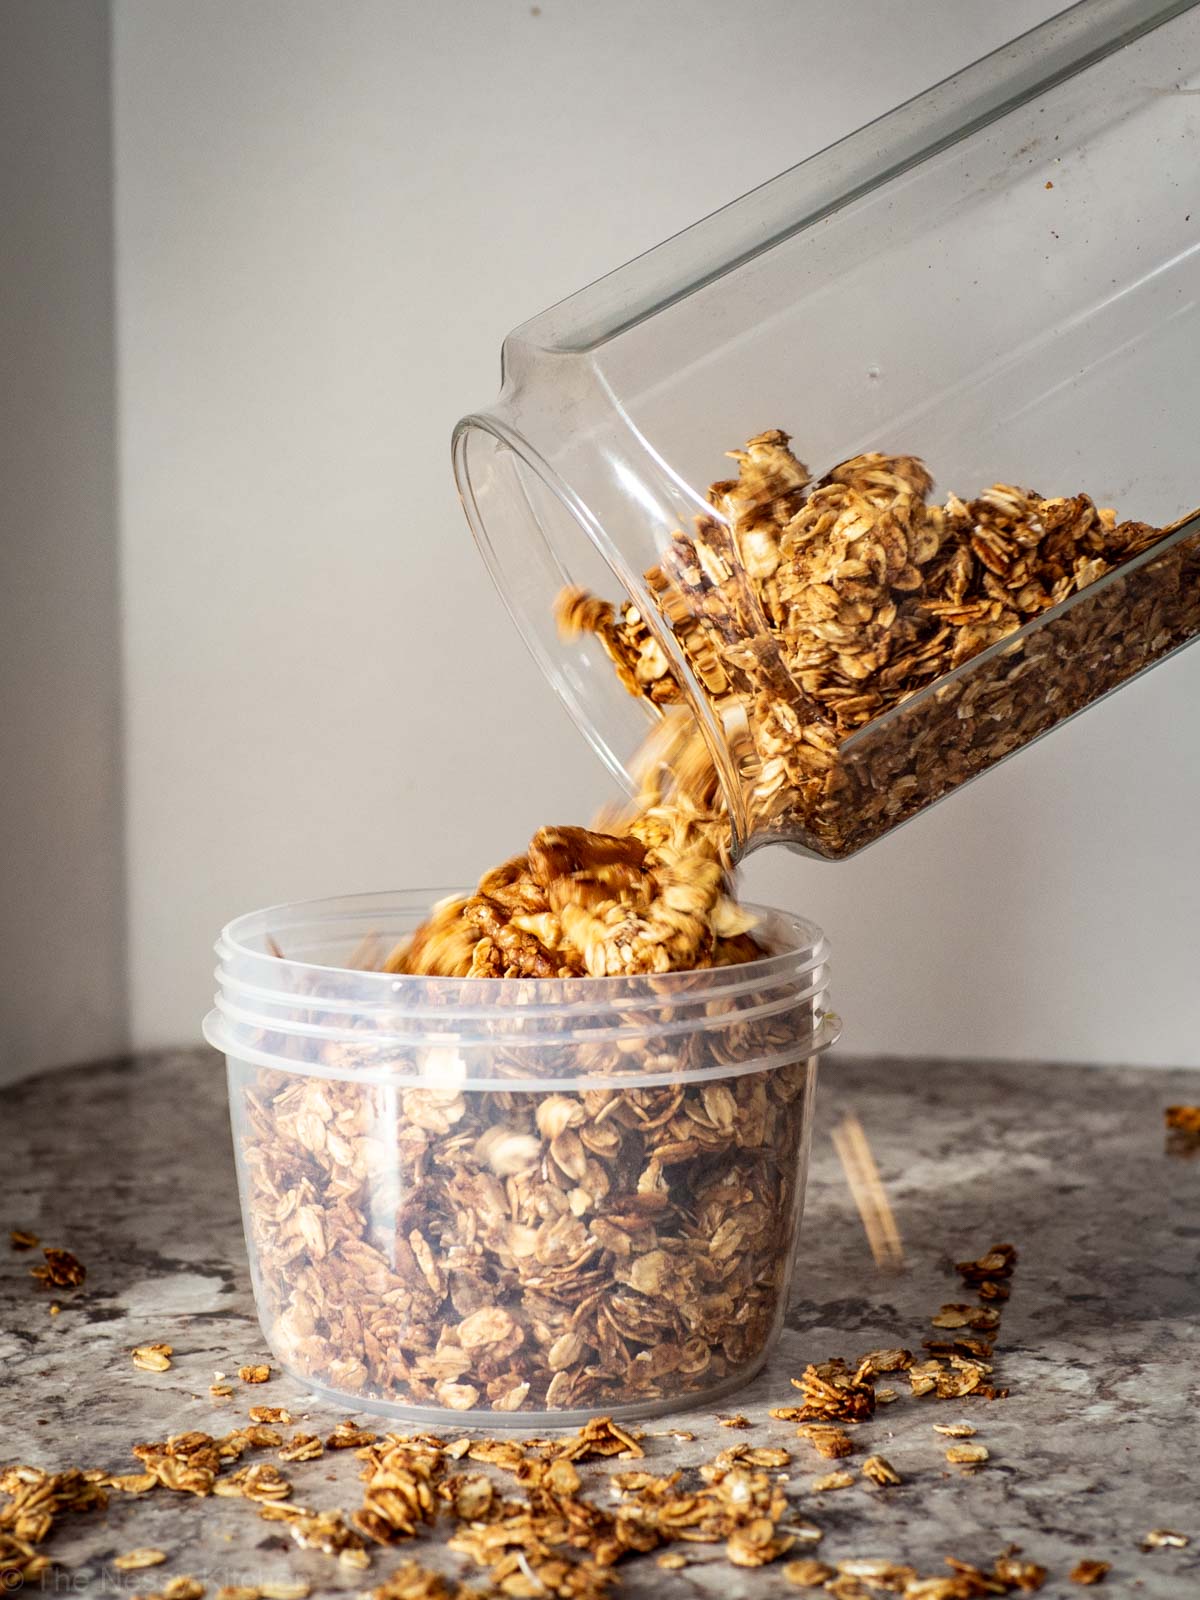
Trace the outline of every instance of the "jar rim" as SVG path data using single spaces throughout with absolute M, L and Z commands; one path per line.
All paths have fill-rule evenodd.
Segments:
M 394 937 L 398 921 L 415 927 L 429 907 L 429 891 L 408 890 L 293 903 L 246 914 L 230 922 L 218 940 L 217 996 L 203 1027 L 206 1039 L 232 1060 L 295 1073 L 403 1088 L 532 1089 L 624 1088 L 716 1079 L 769 1070 L 825 1049 L 837 1037 L 838 1021 L 825 1007 L 828 990 L 828 944 L 819 928 L 800 917 L 768 907 L 753 907 L 780 948 L 752 962 L 690 971 L 609 978 L 450 978 L 386 973 L 330 964 L 330 944 L 348 951 L 370 927 Z M 691 1035 L 714 1039 L 713 1060 L 691 1065 L 686 1045 Z M 281 939 L 305 955 L 325 953 L 323 961 L 286 955 Z
M 484 516 L 471 463 L 470 445 L 482 436 L 489 438 L 530 474 L 568 520 L 571 530 L 603 564 L 622 598 L 630 600 L 657 641 L 705 741 L 722 791 L 729 823 L 731 859 L 738 860 L 747 843 L 740 788 L 718 718 L 673 630 L 666 623 L 654 602 L 643 573 L 630 563 L 589 506 L 527 437 L 496 411 L 470 413 L 459 420 L 452 436 L 452 460 L 457 489 L 477 550 L 522 640 L 587 742 L 626 792 L 635 796 L 639 789 L 629 762 L 622 758 L 597 697 L 606 694 L 622 710 L 610 720 L 648 732 L 661 720 L 662 710 L 625 691 L 606 659 L 576 682 L 564 650 L 549 648 L 544 635 L 552 619 L 553 594 L 541 595 L 536 612 L 515 593 L 512 569 L 497 544 L 497 519 Z M 556 568 L 559 589 L 572 581 L 525 491 L 524 508 L 532 518 L 521 525 L 527 539 L 531 527 L 538 531 Z
M 442 900 L 471 893 L 463 888 L 434 887 L 371 892 L 282 903 L 239 915 L 224 926 L 214 947 L 219 958 L 262 963 L 262 970 L 297 977 L 336 975 L 363 984 L 365 999 L 373 990 L 394 996 L 401 985 L 420 985 L 435 999 L 461 992 L 478 997 L 478 1014 L 513 1015 L 513 1001 L 500 1001 L 518 985 L 540 995 L 539 1006 L 554 1006 L 556 990 L 583 985 L 596 1004 L 628 1005 L 632 997 L 644 1006 L 653 991 L 666 1007 L 711 989 L 716 998 L 786 976 L 797 979 L 829 961 L 830 945 L 822 929 L 806 918 L 780 908 L 747 902 L 745 907 L 776 929 L 787 928 L 795 941 L 751 961 L 729 966 L 607 977 L 539 978 L 457 978 L 393 973 L 291 958 L 277 941 L 287 930 L 362 921 L 364 933 L 373 932 L 387 911 L 416 921 Z M 284 985 L 263 987 L 283 995 L 295 992 Z M 265 945 L 268 938 L 277 942 L 278 954 Z M 709 986 L 697 980 L 722 978 Z M 523 1012 L 530 1015 L 530 1006 L 519 1000 Z

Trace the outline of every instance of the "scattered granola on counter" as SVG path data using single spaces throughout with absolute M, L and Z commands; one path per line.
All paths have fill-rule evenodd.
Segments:
M 1164 1114 L 1166 1133 L 1166 1154 L 1176 1156 L 1190 1156 L 1200 1152 L 1200 1106 L 1177 1105 L 1166 1107 Z
M 86 1278 L 86 1269 L 74 1254 L 67 1250 L 53 1247 L 43 1247 L 45 1263 L 29 1268 L 30 1274 L 44 1288 L 71 1288 L 80 1286 Z M 33 1235 L 19 1235 L 24 1239 L 33 1239 Z M 14 1248 L 28 1248 L 27 1244 L 17 1246 L 14 1241 Z
M 135 1347 L 131 1353 L 133 1365 L 140 1370 L 154 1372 L 167 1371 L 171 1366 L 171 1357 L 174 1352 L 170 1343 L 154 1342 Z
M 1111 1564 L 1104 1561 L 1089 1559 L 1081 1559 L 1069 1575 L 1069 1580 L 1083 1586 L 1091 1586 L 1101 1583 L 1111 1569 Z

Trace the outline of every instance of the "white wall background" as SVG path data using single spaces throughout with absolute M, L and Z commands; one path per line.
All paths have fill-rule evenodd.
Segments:
M 0 1081 L 45 1064 L 115 1053 L 127 1043 L 125 985 L 115 464 L 110 89 L 107 6 L 68 0 L 6 0 L 0 13 Z
M 114 94 L 130 1002 L 133 1038 L 142 1047 L 193 1039 L 210 991 L 211 938 L 231 914 L 279 900 L 367 888 L 469 880 L 548 820 L 587 820 L 604 781 L 490 592 L 453 494 L 447 443 L 456 416 L 495 395 L 501 337 L 525 317 L 1051 13 L 1054 0 L 938 0 L 923 7 L 760 0 L 740 9 L 712 0 L 444 0 L 435 7 L 410 0 L 114 0 Z M 833 936 L 848 1049 L 1178 1063 L 1196 1060 L 1200 847 L 1192 822 L 1200 786 L 1200 649 L 1180 659 L 853 862 L 832 868 L 769 851 L 748 863 L 749 890 L 814 915 Z

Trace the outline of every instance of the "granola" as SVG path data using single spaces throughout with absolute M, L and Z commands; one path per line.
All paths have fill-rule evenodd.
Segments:
M 1170 532 L 1118 519 L 1085 495 L 1048 498 L 1001 482 L 971 501 L 931 502 L 931 475 L 914 456 L 871 453 L 843 462 L 817 482 L 791 452 L 787 433 L 771 429 L 733 453 L 739 477 L 709 487 L 710 513 L 698 518 L 693 534 L 676 533 L 644 580 L 656 619 L 630 600 L 614 605 L 576 588 L 563 591 L 556 610 L 562 636 L 596 635 L 625 687 L 659 711 L 683 716 L 674 737 L 702 776 L 680 786 L 719 806 L 719 786 L 688 704 L 684 673 L 697 687 L 729 747 L 730 769 L 738 773 L 738 834 L 792 838 L 825 857 L 844 857 L 1192 638 L 1200 628 L 1200 537 L 1183 538 L 1130 573 L 1119 572 Z M 1046 624 L 957 679 L 955 671 L 1044 615 Z M 1090 603 L 1048 615 L 1063 602 L 1107 576 Z M 888 714 L 927 688 L 932 691 L 899 719 Z
M 76 1288 L 85 1281 L 86 1268 L 73 1253 L 64 1249 L 52 1247 L 43 1247 L 45 1263 L 29 1269 L 31 1274 L 43 1288 Z M 21 1239 L 32 1238 L 32 1235 L 20 1235 Z M 16 1248 L 29 1248 L 24 1243 Z
M 452 1411 L 568 1410 L 701 1392 L 760 1361 L 780 1316 L 796 1218 L 811 1068 L 806 1057 L 771 1070 L 668 1086 L 548 1094 L 513 1090 L 401 1089 L 264 1072 L 243 1092 L 248 1211 L 275 1348 L 288 1369 L 346 1392 Z M 786 1012 L 753 1027 L 759 1048 L 786 1051 L 793 1034 Z M 743 1024 L 741 1049 L 754 1047 Z
M 527 852 L 484 874 L 474 895 L 448 901 L 385 961 L 384 971 L 450 977 L 551 978 L 602 977 L 698 969 L 752 960 L 764 952 L 749 933 L 754 919 L 733 901 L 718 850 L 719 822 L 677 805 L 646 805 L 620 836 L 574 827 L 544 827 L 534 835 Z
M 131 1353 L 132 1364 L 140 1370 L 155 1372 L 167 1371 L 171 1366 L 171 1358 L 174 1348 L 168 1343 L 159 1341 L 135 1347 Z
M 290 1370 L 346 1393 L 457 1412 L 585 1409 L 700 1392 L 750 1369 L 762 1358 L 780 1316 L 800 1192 L 813 1058 L 799 1052 L 816 1016 L 811 992 L 793 1007 L 779 992 L 738 985 L 727 1002 L 706 990 L 690 1013 L 686 980 L 665 1012 L 658 975 L 742 964 L 765 951 L 733 897 L 714 831 L 676 802 L 645 806 L 620 836 L 572 828 L 542 828 L 524 855 L 485 875 L 474 895 L 447 903 L 382 963 L 382 971 L 453 978 L 504 977 L 514 1009 L 501 1012 L 488 1062 L 498 1087 L 459 1089 L 460 1056 L 435 1044 L 387 1053 L 387 1073 L 413 1072 L 403 1085 L 257 1071 L 235 1092 L 250 1230 L 275 1349 Z M 642 1061 L 667 1083 L 539 1093 L 503 1081 L 522 1072 L 522 1002 L 539 998 L 527 979 L 556 978 L 557 1031 L 574 1028 L 593 979 L 607 975 L 637 978 L 645 1004 L 632 999 L 621 1028 L 590 1043 L 576 1031 L 563 1055 L 564 1075 L 636 1080 Z M 354 1062 L 353 1049 L 323 1046 L 321 1060 L 338 1069 Z
M 1105 1561 L 1085 1558 L 1080 1560 L 1068 1576 L 1071 1581 L 1082 1586 L 1092 1586 L 1101 1583 L 1111 1569 L 1111 1564 Z
M 1166 1151 L 1168 1155 L 1191 1156 L 1200 1151 L 1200 1106 L 1184 1105 L 1174 1105 L 1166 1108 L 1164 1114 L 1166 1133 Z

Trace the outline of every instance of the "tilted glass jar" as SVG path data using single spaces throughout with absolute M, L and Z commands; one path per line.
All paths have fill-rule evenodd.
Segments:
M 828 860 L 845 857 L 1187 643 L 1200 631 L 1200 519 L 1180 516 L 1200 500 L 1195 428 L 1200 388 L 1200 4 L 1087 0 L 529 322 L 505 340 L 499 402 L 459 423 L 454 442 L 455 477 L 475 536 L 512 616 L 574 718 L 618 779 L 635 789 L 637 753 L 660 710 L 623 688 L 596 636 L 559 637 L 555 599 L 569 585 L 624 603 L 658 644 L 692 730 L 698 723 L 730 821 L 734 858 L 772 838 Z M 944 486 L 974 496 L 998 478 L 1120 505 L 1121 516 L 1174 525 L 1166 536 L 833 743 L 817 741 L 803 763 L 771 763 L 756 721 L 755 690 L 795 679 L 768 632 L 748 624 L 755 670 L 741 683 L 697 670 L 696 630 L 719 631 L 697 590 L 656 604 L 656 572 L 673 538 L 700 517 L 722 524 L 705 491 L 723 472 L 723 455 L 761 430 L 779 427 L 818 471 L 863 450 L 910 452 L 929 462 Z

